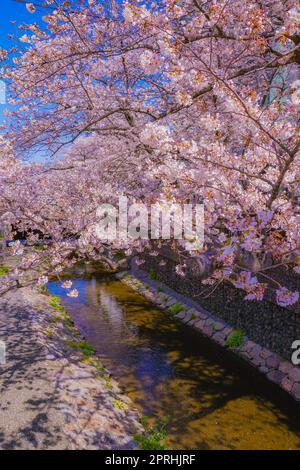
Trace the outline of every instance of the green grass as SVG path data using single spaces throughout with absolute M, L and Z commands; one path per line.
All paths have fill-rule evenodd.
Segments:
M 0 266 L 0 276 L 4 276 L 8 274 L 11 269 L 12 268 L 8 265 L 2 265 L 4 266 Z
M 49 326 L 45 329 L 45 333 L 48 337 L 52 337 L 53 335 L 53 328 L 50 326 Z
M 166 450 L 165 440 L 167 436 L 167 432 L 165 428 L 166 424 L 167 424 L 167 420 L 160 422 L 158 426 L 149 426 L 147 417 L 142 417 L 141 422 L 145 429 L 145 431 L 141 433 L 134 433 L 134 439 L 142 451 L 143 450 Z
M 60 303 L 61 300 L 60 297 L 53 295 L 51 295 L 50 298 L 49 302 L 48 302 L 51 307 L 61 312 L 65 312 L 65 309 Z
M 63 317 L 58 315 L 52 315 L 50 320 L 52 324 L 53 323 L 58 323 L 63 322 Z
M 125 254 L 124 250 L 123 250 L 120 249 L 115 252 L 114 256 L 118 262 L 119 261 L 120 261 L 126 258 L 126 254 Z
M 93 356 L 94 357 L 84 357 L 81 361 L 95 367 L 97 371 L 98 372 L 103 372 L 104 368 L 105 369 L 101 362 L 97 357 Z M 99 378 L 102 376 L 98 373 L 97 372 L 97 378 Z
M 40 285 L 38 289 L 41 294 L 45 294 L 47 295 L 49 293 L 48 288 L 44 285 Z
M 67 341 L 67 345 L 71 348 L 82 353 L 85 357 L 89 357 L 93 355 L 94 353 L 94 349 L 88 342 L 84 341 Z
M 73 327 L 74 326 L 74 322 L 71 316 L 65 311 L 64 312 L 60 314 L 61 318 L 63 319 L 64 323 L 71 327 L 71 326 Z
M 50 296 L 50 301 L 58 303 L 60 303 L 61 299 L 59 296 L 51 295 Z
M 96 359 L 95 357 L 94 365 L 96 366 L 96 370 L 99 372 L 102 372 L 104 370 L 104 366 L 97 357 Z
M 115 408 L 122 410 L 125 410 L 126 408 L 125 404 L 122 401 L 118 400 L 114 399 L 116 400 L 113 400 L 113 404 Z
M 184 311 L 184 307 L 181 303 L 177 302 L 176 303 L 171 306 L 170 306 L 168 310 L 173 314 L 176 314 L 182 311 L 183 309 Z
M 245 334 L 244 331 L 240 330 L 238 330 L 233 332 L 227 337 L 226 344 L 229 348 L 235 349 L 233 348 L 238 348 L 242 345 Z
M 103 374 L 99 376 L 101 377 L 99 378 L 101 378 L 105 381 L 105 385 L 108 390 L 112 390 L 112 384 L 111 379 L 107 374 Z
M 101 372 L 105 369 L 104 366 L 99 359 L 100 358 L 95 357 L 91 358 L 89 362 L 91 362 L 89 363 L 96 367 L 97 372 Z
M 157 293 L 158 293 L 162 292 L 162 288 L 161 287 L 157 287 L 156 291 L 157 289 Z
M 44 245 L 42 244 L 40 245 L 36 245 L 34 246 L 34 250 L 39 251 L 43 251 L 44 249 Z
M 52 315 L 50 320 L 51 320 L 52 323 L 57 323 L 62 322 L 66 328 L 67 327 L 68 329 L 72 329 L 72 334 L 74 328 L 74 333 L 78 334 L 77 330 L 75 333 L 74 322 L 71 316 L 69 315 L 65 312 L 65 311 L 60 314 L 56 315 Z
M 160 279 L 159 275 L 155 272 L 156 271 L 152 269 L 150 270 L 148 275 L 149 279 L 157 281 L 161 280 Z
M 134 285 L 138 288 L 142 288 L 143 286 L 143 285 L 139 280 L 135 280 L 134 283 Z

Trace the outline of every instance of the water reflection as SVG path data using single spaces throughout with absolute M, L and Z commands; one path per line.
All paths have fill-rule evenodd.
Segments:
M 168 448 L 187 449 L 300 449 L 300 430 L 299 409 L 265 381 L 227 356 L 223 351 L 204 338 L 152 306 L 128 287 L 111 278 L 99 277 L 74 280 L 74 286 L 80 293 L 79 299 L 70 299 L 58 283 L 51 283 L 50 290 L 55 294 L 60 295 L 82 333 L 95 348 L 115 377 L 144 415 L 149 415 L 156 419 L 168 416 L 170 420 L 168 427 Z

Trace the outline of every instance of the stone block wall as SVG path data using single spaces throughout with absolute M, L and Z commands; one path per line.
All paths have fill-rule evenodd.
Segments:
M 293 342 L 300 339 L 300 312 L 282 308 L 270 301 L 243 301 L 245 295 L 242 291 L 223 283 L 207 298 L 202 294 L 203 288 L 200 277 L 191 265 L 185 278 L 177 274 L 175 268 L 179 261 L 172 252 L 163 251 L 164 266 L 160 266 L 161 257 L 147 256 L 143 269 L 149 272 L 153 269 L 165 284 L 181 294 L 192 299 L 209 312 L 237 329 L 242 329 L 251 340 L 289 360 L 293 352 L 291 347 Z

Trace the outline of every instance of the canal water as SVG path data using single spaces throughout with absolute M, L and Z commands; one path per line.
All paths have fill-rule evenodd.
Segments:
M 299 407 L 265 379 L 199 334 L 153 306 L 134 291 L 111 276 L 100 274 L 74 279 L 73 285 L 80 292 L 77 299 L 67 297 L 66 292 L 57 281 L 48 285 L 51 294 L 59 295 L 83 335 L 94 347 L 101 360 L 120 384 L 125 394 L 129 396 L 142 415 L 149 416 L 154 423 L 167 418 L 167 448 L 175 449 L 300 449 L 300 420 Z

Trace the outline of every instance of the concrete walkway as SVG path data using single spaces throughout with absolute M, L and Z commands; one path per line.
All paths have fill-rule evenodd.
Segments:
M 106 369 L 99 370 L 98 358 L 93 356 L 87 364 L 81 354 L 68 345 L 69 341 L 80 340 L 79 332 L 75 328 L 66 326 L 63 317 L 59 320 L 59 311 L 49 308 L 49 298 L 31 289 L 22 289 L 0 298 L 0 340 L 6 343 L 6 363 L 0 365 L 0 449 L 52 449 L 102 450 L 107 449 L 123 450 L 136 449 L 137 446 L 133 439 L 133 432 L 142 430 L 139 417 L 130 400 L 122 394 L 117 384 Z
M 5 342 L 6 348 L 6 363 L 0 365 L 0 449 L 69 449 L 68 439 L 62 431 L 64 418 L 59 409 L 58 395 L 54 381 L 49 380 L 45 350 L 36 340 L 36 332 L 33 326 L 33 317 L 32 310 L 19 290 L 0 299 L 0 340 Z

